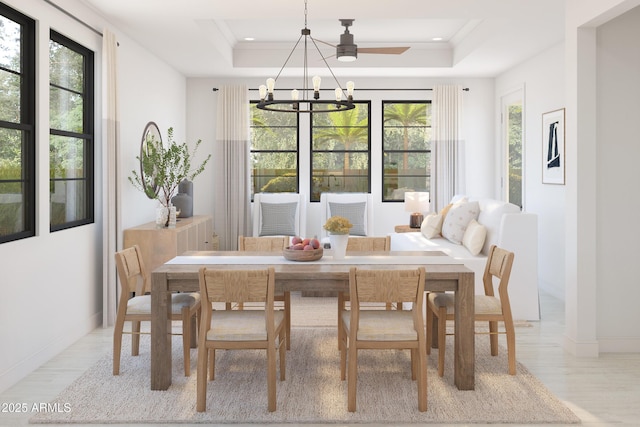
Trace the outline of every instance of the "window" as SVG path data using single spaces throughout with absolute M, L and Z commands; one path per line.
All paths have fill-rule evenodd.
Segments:
M 49 52 L 50 64 L 49 74 L 50 78 L 50 224 L 51 232 L 90 223 L 94 221 L 94 103 L 93 99 L 94 85 L 94 59 L 92 51 L 53 31 L 50 36 Z
M 298 114 L 290 113 L 281 113 L 262 110 L 256 108 L 257 102 L 251 102 L 251 133 L 250 137 L 251 143 L 250 155 L 251 159 L 251 180 L 252 184 L 251 193 L 252 197 L 257 192 L 299 192 L 298 167 L 298 141 L 299 137 L 298 126 L 299 119 Z
M 382 143 L 383 175 L 383 201 L 403 201 L 405 191 L 411 191 L 428 192 L 430 187 L 431 139 L 431 101 L 383 101 L 383 139 Z
M 523 163 L 523 90 L 521 89 L 502 97 L 502 128 L 504 149 L 506 152 L 506 170 L 507 176 L 506 183 L 503 178 L 503 189 L 507 201 L 523 208 L 523 171 L 522 167 Z
M 355 109 L 340 112 L 316 114 L 311 114 L 311 201 L 316 202 L 320 200 L 320 195 L 325 192 L 370 192 L 370 102 L 355 102 Z
M 29 18 L 0 3 L 0 243 L 26 238 L 35 235 L 35 57 L 35 22 Z

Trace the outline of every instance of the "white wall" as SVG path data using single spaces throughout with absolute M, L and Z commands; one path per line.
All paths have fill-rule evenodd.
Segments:
M 37 229 L 35 237 L 0 245 L 0 349 L 0 393 L 102 323 L 102 256 L 114 256 L 102 252 L 102 140 L 101 53 L 102 37 L 40 0 L 3 0 L 7 5 L 37 20 L 38 45 L 45 47 L 39 53 L 37 115 L 39 119 L 37 129 Z M 96 87 L 96 142 L 95 223 L 53 233 L 49 233 L 48 132 L 48 40 L 50 27 L 95 51 Z M 123 227 L 153 220 L 155 204 L 129 185 L 125 178 L 134 167 L 144 126 L 150 120 L 157 121 L 163 131 L 169 126 L 174 126 L 176 139 L 183 140 L 186 134 L 185 114 L 186 84 L 183 77 L 116 29 L 112 28 L 120 40 L 119 57 L 119 72 L 122 151 L 120 184 L 123 191 Z M 64 7 L 100 31 L 106 23 L 78 2 L 65 2 Z
M 542 184 L 542 114 L 565 107 L 564 92 L 564 44 L 561 43 L 504 73 L 496 78 L 496 109 L 500 110 L 500 98 L 511 91 L 515 87 L 524 87 L 524 154 L 524 206 L 527 211 L 538 215 L 539 251 L 539 287 L 559 298 L 564 299 L 565 244 L 564 240 L 565 230 L 565 186 L 559 185 Z M 501 141 L 497 139 L 496 152 L 502 152 Z M 500 135 L 499 120 L 496 134 Z
M 356 79 L 356 99 L 371 101 L 372 179 L 371 191 L 374 199 L 374 213 L 375 235 L 383 235 L 393 231 L 395 225 L 408 223 L 408 213 L 404 211 L 403 203 L 381 203 L 382 198 L 381 109 L 381 100 L 431 99 L 432 91 L 382 91 L 357 89 L 398 88 L 430 88 L 437 83 L 455 83 L 471 89 L 463 95 L 465 123 L 462 136 L 466 139 L 467 193 L 482 196 L 494 196 L 495 168 L 493 153 L 494 138 L 493 79 L 460 79 L 454 80 L 420 79 Z M 262 81 L 208 79 L 188 79 L 187 86 L 188 99 L 187 107 L 189 139 L 203 139 L 203 146 L 214 143 L 215 137 L 216 93 L 211 89 L 226 84 L 248 84 L 250 88 L 257 88 Z M 197 178 L 194 184 L 194 214 L 213 214 L 213 203 L 211 192 L 214 172 L 209 170 Z M 309 180 L 310 160 L 308 132 L 302 131 L 300 135 L 300 191 L 309 198 Z M 319 203 L 309 203 L 307 209 L 307 236 L 320 235 L 321 229 Z M 278 79 L 279 87 L 296 87 L 302 85 L 300 80 Z M 309 117 L 301 116 L 301 129 L 308 129 L 306 122 Z M 250 91 L 250 99 L 257 99 L 257 91 Z
M 597 241 L 597 336 L 601 352 L 618 351 L 640 351 L 640 312 L 637 308 L 637 303 L 640 299 L 640 283 L 637 272 L 637 264 L 640 257 L 640 226 L 638 222 L 640 207 L 640 169 L 638 163 L 640 147 L 635 119 L 640 116 L 640 86 L 637 81 L 640 71 L 640 57 L 637 53 L 637 42 L 640 38 L 640 6 L 597 28 L 597 131 L 596 166 L 597 228 L 595 237 Z

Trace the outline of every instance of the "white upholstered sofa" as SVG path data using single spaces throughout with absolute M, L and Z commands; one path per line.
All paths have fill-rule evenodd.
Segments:
M 492 199 L 456 196 L 452 202 L 466 203 L 464 202 L 477 203 L 478 210 L 474 219 L 487 231 L 481 247 L 476 239 L 475 246 L 468 236 L 465 242 L 467 246 L 452 241 L 435 233 L 433 229 L 428 229 L 426 222 L 436 223 L 438 218 L 426 217 L 422 229 L 415 232 L 403 233 L 392 233 L 391 238 L 391 250 L 440 250 L 461 261 L 475 273 L 476 294 L 483 294 L 482 277 L 489 247 L 493 244 L 513 252 L 515 256 L 509 284 L 510 301 L 514 320 L 540 320 L 538 290 L 538 246 L 537 215 L 523 212 L 516 205 Z M 479 250 L 476 256 L 471 253 Z M 434 237 L 428 239 L 426 235 Z M 454 237 L 454 241 L 461 240 Z

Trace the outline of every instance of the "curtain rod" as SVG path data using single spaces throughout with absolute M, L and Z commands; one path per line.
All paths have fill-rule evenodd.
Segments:
M 433 91 L 433 88 L 373 88 L 371 89 L 355 89 L 358 91 Z M 275 90 L 290 91 L 294 89 L 292 88 L 286 89 L 284 88 L 276 88 Z M 249 91 L 254 91 L 259 90 L 256 88 L 249 88 Z M 334 91 L 334 89 L 329 89 L 325 88 L 319 90 Z M 462 91 L 470 91 L 470 88 L 463 88 Z M 214 87 L 213 89 L 214 92 L 220 90 Z M 307 89 L 310 90 L 312 89 Z
M 66 10 L 60 6 L 54 3 L 50 0 L 45 0 L 43 1 L 56 9 L 74 20 L 95 33 L 103 38 L 103 33 L 74 15 Z M 117 43 L 118 47 L 120 44 L 118 41 Z

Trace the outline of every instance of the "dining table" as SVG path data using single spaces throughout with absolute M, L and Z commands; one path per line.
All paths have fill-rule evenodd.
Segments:
M 454 384 L 461 390 L 473 390 L 475 383 L 474 361 L 475 356 L 474 309 L 474 273 L 461 262 L 439 251 L 392 251 L 383 253 L 377 252 L 351 252 L 339 259 L 332 256 L 330 250 L 325 250 L 322 258 L 316 261 L 300 262 L 287 260 L 281 253 L 241 251 L 191 251 L 170 260 L 151 272 L 151 371 L 150 386 L 152 390 L 167 390 L 172 382 L 172 347 L 170 314 L 171 306 L 170 294 L 176 292 L 193 292 L 199 290 L 198 273 L 201 267 L 221 269 L 255 269 L 274 267 L 276 292 L 293 291 L 326 291 L 349 292 L 349 271 L 351 267 L 374 269 L 413 269 L 423 266 L 426 272 L 425 283 L 425 292 L 441 292 L 450 291 L 455 293 L 454 352 Z M 437 324 L 432 327 L 435 333 Z

